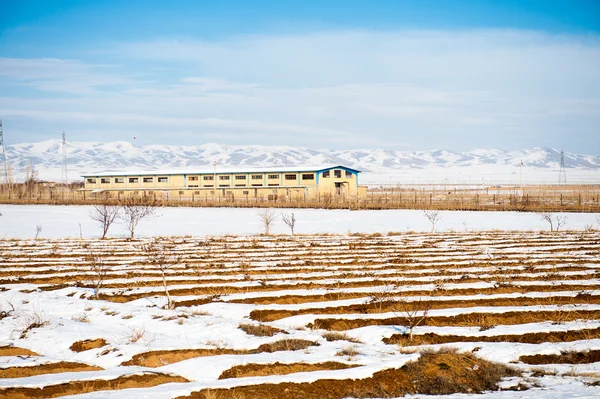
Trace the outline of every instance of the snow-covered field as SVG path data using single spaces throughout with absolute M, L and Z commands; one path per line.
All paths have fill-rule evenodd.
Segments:
M 490 398 L 596 398 L 600 392 L 600 233 L 596 231 L 546 232 L 524 231 L 465 231 L 464 217 L 471 225 L 502 229 L 502 215 L 518 228 L 533 230 L 546 227 L 531 214 L 444 214 L 441 233 L 405 232 L 391 235 L 346 233 L 348 216 L 368 232 L 387 225 L 393 231 L 428 229 L 427 220 L 417 212 L 398 211 L 378 212 L 297 211 L 302 230 L 343 231 L 342 235 L 219 236 L 234 227 L 217 229 L 219 216 L 228 215 L 224 223 L 252 234 L 260 229 L 253 210 L 209 209 L 164 209 L 161 217 L 139 226 L 142 233 L 188 233 L 202 236 L 136 240 L 75 238 L 0 240 L 0 397 L 139 398 L 175 398 L 191 394 L 197 398 L 269 398 L 303 397 L 277 388 L 280 384 L 292 382 L 303 388 L 327 380 L 350 384 L 352 379 L 368 379 L 382 370 L 395 369 L 418 359 L 423 348 L 455 347 L 459 352 L 515 367 L 521 375 L 501 382 L 502 391 L 485 393 Z M 31 211 L 49 235 L 77 237 L 78 223 L 87 216 L 87 207 L 2 207 L 2 221 L 7 236 L 30 236 Z M 568 215 L 570 223 L 592 223 L 587 215 Z M 268 395 L 250 395 L 248 389 L 267 387 Z M 98 233 L 82 221 L 86 238 Z M 470 398 L 478 396 L 462 394 L 436 398 Z M 175 228 L 186 220 L 183 230 Z
M 231 234 L 240 235 L 262 233 L 262 225 L 256 209 L 240 208 L 159 208 L 155 217 L 141 221 L 135 235 L 142 237 L 154 236 L 189 235 L 195 236 Z M 296 232 L 304 234 L 324 233 L 343 234 L 350 232 L 399 232 L 411 231 L 424 232 L 431 231 L 432 226 L 421 210 L 380 210 L 368 211 L 301 209 L 280 209 L 278 213 L 294 213 L 297 219 Z M 38 236 L 47 238 L 78 237 L 92 238 L 101 236 L 101 227 L 89 217 L 91 207 L 85 206 L 14 205 L 0 205 L 0 238 L 34 238 L 38 224 L 43 229 Z M 521 230 L 548 230 L 550 225 L 535 213 L 513 212 L 488 212 L 442 211 L 440 220 L 436 225 L 436 231 Z M 564 229 L 581 230 L 589 226 L 598 228 L 600 214 L 586 213 L 558 213 L 554 215 L 566 217 Z M 128 233 L 123 223 L 116 222 L 108 233 L 113 236 L 124 236 Z M 288 229 L 278 216 L 271 230 L 276 234 L 287 233 Z

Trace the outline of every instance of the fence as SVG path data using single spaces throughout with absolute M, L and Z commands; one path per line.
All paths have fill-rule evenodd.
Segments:
M 206 192 L 191 196 L 175 195 L 167 199 L 154 192 L 145 197 L 160 206 L 235 207 L 325 208 L 330 209 L 420 209 L 497 211 L 600 212 L 600 185 L 580 185 L 576 186 L 526 186 L 522 189 L 514 187 L 489 187 L 485 188 L 453 187 L 449 188 L 432 186 L 386 187 L 369 188 L 366 196 L 360 198 L 331 195 L 308 198 L 287 198 L 281 195 L 275 198 L 244 196 L 235 197 L 216 195 L 210 195 Z M 120 193 L 94 193 L 80 190 L 78 185 L 62 186 L 5 184 L 0 186 L 0 203 L 11 204 L 88 205 L 107 202 L 117 204 L 125 199 Z

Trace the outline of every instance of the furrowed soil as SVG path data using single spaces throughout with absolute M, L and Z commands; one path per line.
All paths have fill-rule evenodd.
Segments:
M 113 238 L 105 240 L 56 239 L 0 240 L 0 361 L 0 398 L 47 398 L 136 387 L 135 395 L 153 397 L 173 385 L 182 398 L 379 398 L 418 394 L 478 393 L 496 389 L 503 378 L 519 375 L 509 363 L 529 371 L 542 364 L 550 373 L 556 364 L 584 364 L 593 370 L 600 361 L 600 231 L 536 232 L 474 232 L 269 236 L 172 237 L 132 240 Z M 539 354 L 551 342 L 557 354 Z M 503 353 L 503 343 L 511 346 L 510 354 Z M 161 373 L 164 366 L 179 375 Z M 456 347 L 437 352 L 440 345 Z M 230 388 L 213 388 L 226 382 Z

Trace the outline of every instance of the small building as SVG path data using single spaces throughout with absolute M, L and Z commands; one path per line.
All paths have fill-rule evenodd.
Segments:
M 358 175 L 361 171 L 340 165 L 319 167 L 269 168 L 225 169 L 173 171 L 107 172 L 84 175 L 84 191 L 95 193 L 103 193 L 108 196 L 141 195 L 165 199 L 175 196 L 180 199 L 235 199 L 300 200 L 318 199 L 339 197 L 346 198 L 362 198 L 366 196 L 366 187 L 359 186 Z

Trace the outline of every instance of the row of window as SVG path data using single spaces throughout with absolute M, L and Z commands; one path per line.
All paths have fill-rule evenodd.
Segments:
M 315 173 L 308 173 L 306 174 L 301 174 L 301 180 L 315 180 Z M 283 179 L 289 181 L 298 179 L 296 174 L 285 174 Z M 168 177 L 164 176 L 159 176 L 157 179 L 158 183 L 168 183 Z M 128 183 L 139 183 L 139 177 L 128 177 Z M 154 183 L 154 177 L 143 177 L 143 183 Z M 279 175 L 275 174 L 266 175 L 268 180 L 275 180 L 279 179 Z M 342 178 L 342 170 L 334 170 L 334 178 Z M 114 183 L 121 184 L 125 182 L 125 178 L 122 177 L 114 178 Z M 214 180 L 214 175 L 204 175 L 202 180 L 209 181 Z M 251 175 L 251 180 L 258 180 L 263 179 L 263 175 Z M 110 178 L 101 178 L 100 180 L 101 184 L 110 184 Z M 220 175 L 218 180 L 230 180 L 230 175 Z M 235 180 L 246 180 L 246 175 L 235 175 Z M 323 178 L 330 178 L 330 171 L 326 171 L 321 173 Z M 87 181 L 90 184 L 96 184 L 96 178 L 88 178 Z M 198 181 L 198 176 L 189 176 L 188 181 Z M 345 178 L 351 178 L 353 173 L 349 171 L 345 171 Z

